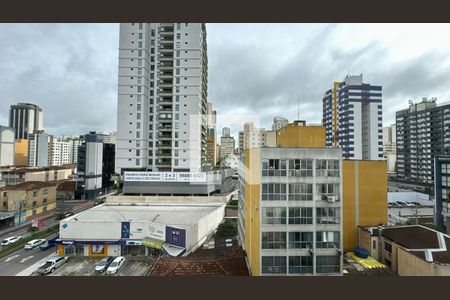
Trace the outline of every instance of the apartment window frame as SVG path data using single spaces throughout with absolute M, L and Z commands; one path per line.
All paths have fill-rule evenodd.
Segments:
M 311 231 L 290 231 L 288 236 L 289 238 L 288 245 L 289 249 L 313 249 L 314 241 L 314 233 Z
M 316 207 L 316 224 L 340 224 L 341 217 L 340 216 L 340 208 L 338 207 Z
M 263 183 L 262 186 L 261 197 L 262 201 L 286 201 L 287 199 L 287 187 L 285 183 Z
M 267 250 L 278 249 L 287 249 L 287 235 L 285 231 L 263 231 L 265 232 L 261 232 L 261 249 Z
M 300 225 L 309 224 L 313 224 L 313 208 L 311 207 L 289 207 L 288 212 L 289 212 L 288 217 L 288 224 L 291 225 L 295 225 L 302 224 Z
M 286 274 L 287 272 L 287 257 L 285 256 L 262 256 L 261 259 L 261 273 L 266 274 Z
M 311 183 L 289 183 L 289 187 L 288 200 L 291 201 L 312 201 L 313 199 L 313 184 Z
M 313 160 L 311 159 L 290 159 L 289 162 L 289 176 L 294 177 L 313 177 Z
M 290 256 L 288 257 L 289 267 L 289 274 L 309 274 L 313 273 L 313 257 L 311 256 Z
M 278 225 L 282 224 L 285 225 L 287 221 L 287 211 L 286 207 L 265 207 L 261 208 L 262 224 L 274 225 Z
M 327 249 L 334 248 L 339 249 L 340 247 L 340 232 L 338 231 L 316 231 L 316 248 L 321 249 Z

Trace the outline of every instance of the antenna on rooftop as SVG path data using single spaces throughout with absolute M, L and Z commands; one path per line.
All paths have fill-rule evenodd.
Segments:
M 299 115 L 300 111 L 299 107 L 300 109 L 300 97 L 299 95 L 298 102 L 298 109 L 297 120 L 300 120 Z

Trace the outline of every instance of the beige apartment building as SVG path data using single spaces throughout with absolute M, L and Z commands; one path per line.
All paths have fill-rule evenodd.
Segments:
M 14 185 L 19 184 L 24 182 L 37 181 L 41 182 L 56 181 L 71 179 L 76 169 L 76 165 L 72 164 L 67 165 L 46 167 L 40 168 L 32 167 L 14 168 L 16 167 L 8 168 L 4 168 L 0 169 L 0 181 L 4 183 L 4 185 Z

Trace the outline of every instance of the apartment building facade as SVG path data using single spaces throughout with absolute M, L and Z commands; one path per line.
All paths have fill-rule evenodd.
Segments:
M 199 23 L 129 23 L 120 25 L 118 104 L 118 123 L 115 171 L 120 174 L 123 170 L 174 171 L 199 172 L 206 161 L 207 115 L 207 64 L 206 25 Z
M 428 99 L 424 97 L 421 102 L 417 103 L 410 102 L 409 108 L 396 112 L 396 129 L 397 171 L 397 177 L 406 180 L 416 182 L 433 183 L 434 179 L 434 158 L 439 155 L 446 155 L 450 154 L 450 104 L 440 105 L 436 104 L 437 98 Z
M 4 126 L 0 126 L 0 166 L 10 166 L 14 165 L 15 153 L 15 149 L 14 130 L 13 128 Z
M 383 160 L 382 100 L 382 87 L 364 83 L 362 74 L 358 76 L 353 76 L 347 75 L 343 82 L 335 82 L 333 88 L 327 91 L 323 99 L 323 117 L 322 122 L 326 129 L 326 135 L 327 147 L 339 147 L 343 150 L 343 159 Z
M 245 150 L 254 148 L 263 147 L 266 145 L 266 130 L 263 128 L 256 128 L 253 122 L 245 122 L 244 125 L 244 130 L 239 132 L 239 151 L 241 154 L 245 153 Z
M 438 155 L 434 157 L 434 187 L 435 201 L 434 222 L 438 230 L 446 232 L 450 235 L 450 225 L 449 227 L 450 219 L 450 155 Z
M 35 132 L 28 135 L 28 166 L 33 167 L 45 167 L 50 165 L 51 159 L 51 148 L 52 150 L 51 144 L 52 136 L 49 135 L 41 131 L 42 132 Z
M 15 128 L 15 139 L 28 139 L 28 135 L 32 134 L 34 131 L 38 131 L 43 130 L 43 114 L 42 109 L 38 106 L 33 104 L 27 103 L 19 103 L 15 105 L 11 105 L 10 109 L 9 120 L 9 127 Z
M 288 119 L 285 118 L 280 116 L 275 116 L 277 117 L 274 117 L 272 125 L 272 131 L 276 131 L 287 125 L 289 123 Z
M 341 205 L 342 195 L 342 188 L 340 176 L 342 169 L 342 149 L 312 148 L 255 148 L 246 150 L 244 176 L 240 178 L 239 208 L 239 236 L 247 252 L 248 262 L 253 276 L 276 275 L 340 275 L 342 271 L 342 209 Z
M 387 171 L 389 175 L 395 175 L 396 173 L 396 155 L 397 157 L 396 150 L 396 126 L 397 125 L 393 124 L 391 126 L 385 127 L 383 129 L 383 155 L 384 159 L 387 161 Z

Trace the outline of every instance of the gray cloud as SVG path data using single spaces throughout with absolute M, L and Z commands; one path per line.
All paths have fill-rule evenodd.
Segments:
M 325 91 L 331 88 L 334 81 L 342 80 L 347 73 L 364 74 L 365 82 L 383 86 L 384 118 L 385 126 L 394 122 L 395 111 L 406 108 L 408 99 L 420 100 L 421 96 L 436 96 L 441 102 L 449 100 L 450 93 L 447 88 L 450 82 L 449 53 L 448 43 L 430 45 L 426 51 L 414 53 L 414 44 L 405 46 L 415 55 L 409 55 L 407 59 L 392 51 L 392 46 L 406 42 L 399 40 L 386 42 L 384 38 L 371 32 L 363 32 L 368 38 L 361 40 L 361 35 L 354 35 L 352 29 L 363 28 L 358 25 L 324 24 L 208 24 L 209 98 L 219 115 L 252 114 L 259 115 L 263 127 L 269 128 L 274 115 L 280 115 L 292 120 L 297 118 L 297 104 L 300 99 L 300 118 L 312 123 L 320 123 L 322 114 L 322 98 Z M 116 129 L 118 41 L 118 24 L 0 24 L 0 39 L 2 43 L 0 50 L 0 124 L 7 124 L 9 106 L 20 101 L 36 103 L 44 109 L 44 123 L 46 131 L 57 135 L 68 134 L 82 134 L 90 130 L 108 132 Z M 415 43 L 420 43 L 422 36 L 418 33 Z M 231 125 L 235 134 L 241 127 Z M 396 25 L 392 25 L 392 32 L 396 30 Z

